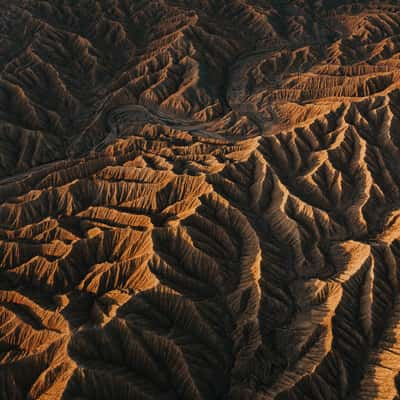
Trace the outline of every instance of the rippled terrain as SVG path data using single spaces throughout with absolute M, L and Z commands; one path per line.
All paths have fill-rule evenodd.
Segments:
M 97 0 L 0 0 L 0 400 L 107 399 L 129 400 L 341 400 L 400 399 L 400 6 L 397 1 L 301 0 Z

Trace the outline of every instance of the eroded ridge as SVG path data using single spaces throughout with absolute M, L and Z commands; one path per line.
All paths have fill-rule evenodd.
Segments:
M 23 1 L 15 5 L 0 0 L 0 31 L 0 400 L 45 399 L 157 399 L 342 400 L 397 399 L 400 394 L 400 107 L 399 73 L 400 9 L 396 2 L 298 1 L 203 1 Z

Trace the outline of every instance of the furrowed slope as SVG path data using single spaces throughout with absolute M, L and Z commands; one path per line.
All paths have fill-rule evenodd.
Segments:
M 400 8 L 393 2 L 306 1 L 266 2 L 253 0 L 189 1 L 24 1 L 15 5 L 2 2 L 0 14 L 0 368 L 0 400 L 33 399 L 280 399 L 396 399 L 399 394 L 400 195 L 399 82 Z

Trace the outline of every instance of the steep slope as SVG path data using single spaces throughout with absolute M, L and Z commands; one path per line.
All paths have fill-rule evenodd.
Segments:
M 0 399 L 200 399 L 316 399 L 397 399 L 400 394 L 400 221 L 400 89 L 400 7 L 397 2 L 305 1 L 210 0 L 186 1 L 73 0 L 2 2 L 0 14 L 0 371 Z

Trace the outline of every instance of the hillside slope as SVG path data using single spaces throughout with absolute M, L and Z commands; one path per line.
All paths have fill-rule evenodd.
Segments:
M 400 395 L 400 8 L 397 1 L 296 0 L 288 1 L 236 0 L 51 0 L 0 1 L 0 400 L 102 399 L 217 400 L 343 400 L 398 399 Z

